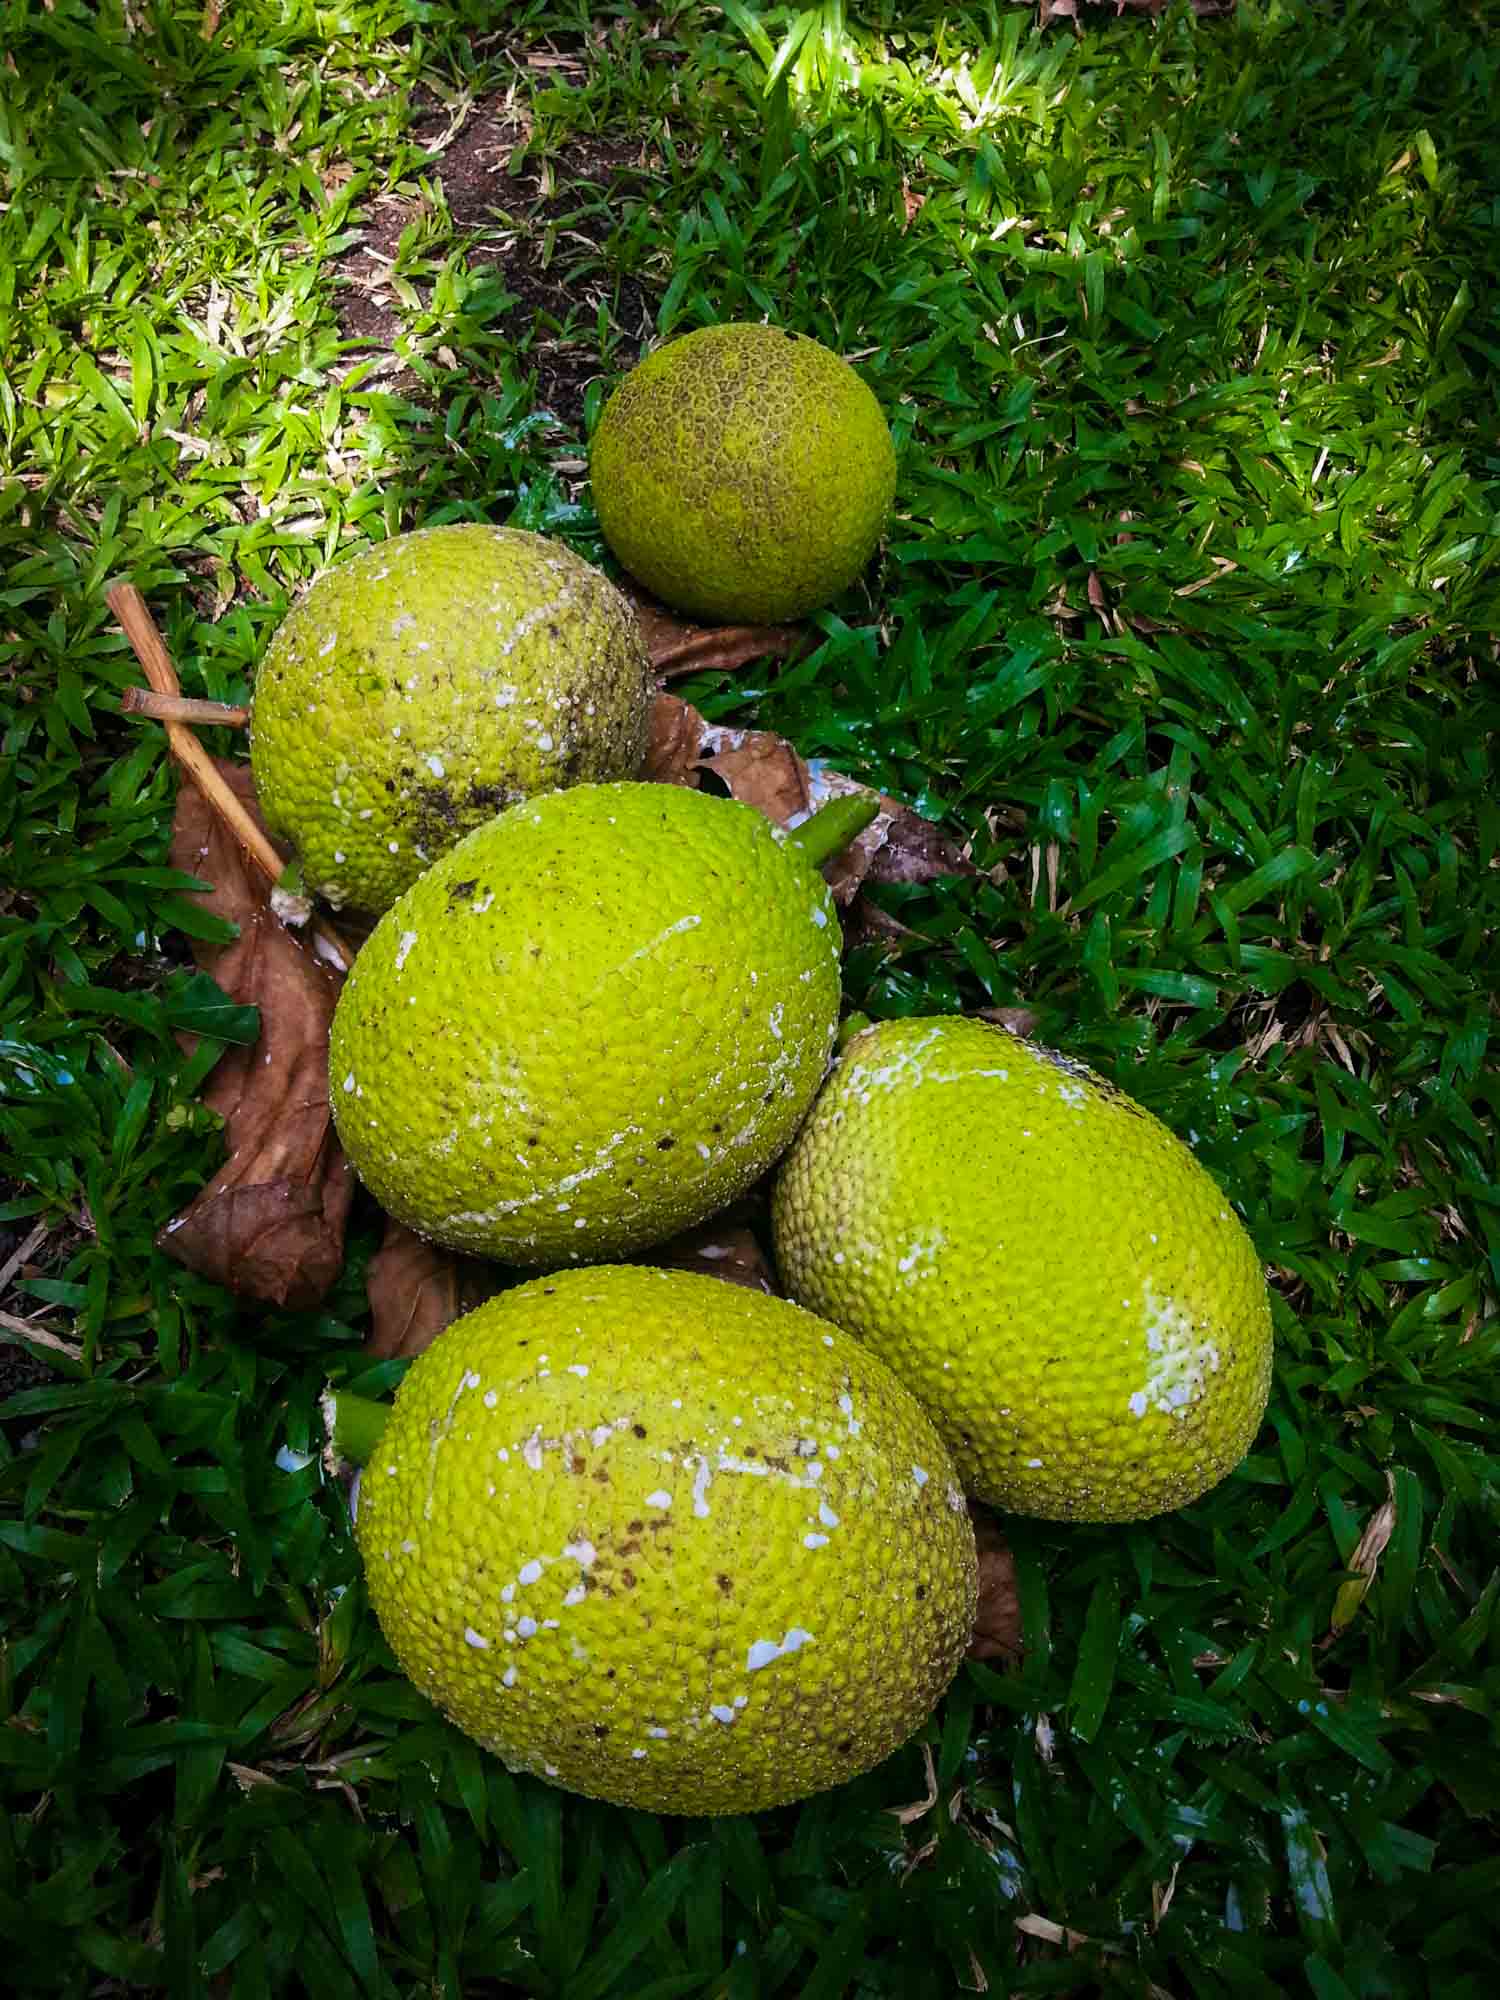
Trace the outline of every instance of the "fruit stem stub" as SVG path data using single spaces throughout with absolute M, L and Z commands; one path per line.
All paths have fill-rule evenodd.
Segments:
M 835 856 L 875 819 L 880 810 L 880 801 L 874 793 L 860 792 L 840 796 L 827 802 L 787 835 L 787 839 L 801 849 L 813 866 L 818 867 Z
M 325 1465 L 332 1477 L 341 1465 L 363 1466 L 376 1450 L 391 1413 L 391 1407 L 388 1403 L 350 1393 L 330 1385 L 322 1393 L 321 1408 L 326 1432 Z

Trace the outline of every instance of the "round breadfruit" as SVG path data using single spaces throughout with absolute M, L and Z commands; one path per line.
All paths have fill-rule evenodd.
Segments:
M 360 1485 L 355 1523 L 374 1611 L 403 1670 L 455 1723 L 512 1766 L 576 1791 L 646 1810 L 707 1815 L 762 1810 L 839 1783 L 877 1764 L 917 1728 L 960 1665 L 975 1614 L 976 1560 L 972 1527 L 946 1451 L 917 1403 L 870 1352 L 790 1303 L 708 1277 L 619 1266 L 564 1273 L 510 1290 L 452 1324 L 410 1370 Z
M 354 1166 L 387 1211 L 434 1240 L 520 1264 L 560 1264 L 620 1256 L 705 1218 L 746 1189 L 785 1148 L 817 1090 L 834 1037 L 840 993 L 840 930 L 828 887 L 800 847 L 747 805 L 667 784 L 616 784 L 543 795 L 479 827 L 416 882 L 374 928 L 341 992 L 331 1028 L 330 1081 L 337 1132 Z
M 635 776 L 644 757 L 652 685 L 635 611 L 609 580 L 565 546 L 528 532 L 468 523 L 415 531 L 379 544 L 320 576 L 278 628 L 257 675 L 250 731 L 255 790 L 269 829 L 296 848 L 307 888 L 333 905 L 377 914 L 464 834 L 520 798 L 574 782 Z
M 1205 1169 L 1162 1123 L 1084 1066 L 978 1021 L 942 1018 L 887 1022 L 851 1038 L 777 1178 L 773 1206 L 777 1262 L 792 1295 L 871 1345 L 932 1412 L 973 1495 L 1019 1514 L 1094 1522 L 1140 1519 L 1191 1502 L 1233 1469 L 1252 1442 L 1267 1403 L 1273 1347 L 1267 1286 L 1250 1237 Z
M 702 328 L 658 349 L 641 362 L 610 397 L 591 444 L 591 477 L 599 523 L 615 556 L 648 590 L 681 611 L 705 620 L 767 622 L 794 619 L 836 597 L 860 575 L 880 540 L 893 498 L 897 463 L 887 422 L 872 392 L 843 360 L 814 340 L 755 323 Z

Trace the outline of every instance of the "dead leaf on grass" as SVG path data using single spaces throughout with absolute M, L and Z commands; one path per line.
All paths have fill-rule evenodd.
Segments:
M 226 1049 L 202 1090 L 203 1101 L 224 1117 L 228 1158 L 210 1183 L 158 1236 L 158 1246 L 188 1267 L 239 1294 L 298 1309 L 318 1303 L 339 1272 L 354 1178 L 333 1133 L 327 1091 L 327 1034 L 340 983 L 271 913 L 260 877 L 197 787 L 186 783 L 179 791 L 170 852 L 170 864 L 215 885 L 193 898 L 202 908 L 238 923 L 241 935 L 228 946 L 194 941 L 194 958 L 233 1000 L 260 1008 L 261 1035 L 254 1047 Z M 256 807 L 248 766 L 217 759 L 220 772 L 252 814 Z
M 654 670 L 664 680 L 705 671 L 731 671 L 762 658 L 790 659 L 809 649 L 814 636 L 807 627 L 783 625 L 746 625 L 709 626 L 687 621 L 626 586 L 626 592 L 636 607 L 641 633 Z
M 387 1218 L 383 1242 L 367 1267 L 366 1287 L 372 1313 L 372 1326 L 365 1351 L 381 1358 L 413 1357 L 425 1350 L 449 1324 L 496 1293 L 504 1280 L 498 1267 L 474 1258 L 464 1257 L 432 1243 L 393 1219 Z
M 967 1657 L 977 1660 L 1000 1659 L 1011 1663 L 1019 1658 L 1022 1650 L 1022 1628 L 1016 1564 L 997 1520 L 985 1510 L 970 1505 L 976 1540 L 979 1570 L 978 1606 Z
M 787 740 L 772 732 L 711 724 L 682 699 L 663 692 L 655 700 L 645 774 L 650 780 L 701 786 L 701 772 L 711 772 L 735 799 L 755 807 L 778 826 L 793 826 L 833 798 L 870 790 L 819 760 L 806 760 Z M 938 876 L 974 873 L 972 864 L 940 829 L 905 805 L 877 793 L 880 809 L 874 821 L 824 870 L 837 902 L 849 905 L 865 881 L 921 882 Z
M 650 716 L 647 753 L 641 776 L 644 781 L 676 784 L 689 787 L 697 786 L 696 769 L 704 721 L 698 710 L 679 698 L 663 692 L 656 697 Z
M 774 1296 L 780 1295 L 767 1257 L 753 1231 L 747 1226 L 730 1224 L 715 1219 L 686 1232 L 650 1253 L 649 1261 L 664 1267 L 697 1272 Z
M 1039 1011 L 1023 1006 L 984 1007 L 974 1010 L 976 1017 L 1002 1026 L 1019 1038 L 1027 1038 L 1033 1035 L 1041 1019 Z

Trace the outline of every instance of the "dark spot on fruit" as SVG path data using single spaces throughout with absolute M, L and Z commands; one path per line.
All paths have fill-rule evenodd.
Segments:
M 632 1433 L 637 1439 L 645 1439 L 647 1435 L 646 1428 L 638 1422 L 631 1425 Z
M 625 1588 L 634 1588 L 637 1581 L 635 1573 L 628 1567 L 621 1571 L 621 1581 Z
M 716 1123 L 712 1126 L 711 1130 L 714 1135 L 720 1135 L 723 1131 L 723 1127 L 722 1123 Z
M 924 1601 L 927 1595 L 927 1586 L 924 1584 L 917 1584 L 915 1592 L 915 1596 L 918 1601 Z
M 732 1594 L 733 1588 L 732 1579 L 726 1574 L 721 1573 L 716 1576 L 716 1584 L 721 1593 L 727 1595 Z
M 609 1725 L 602 1723 L 595 1723 L 593 1726 L 593 1733 L 596 1738 L 602 1740 L 608 1736 L 609 1732 Z
M 534 945 L 530 947 L 530 955 L 535 959 L 539 959 L 542 955 L 542 948 L 538 945 Z
M 450 906 L 471 895 L 478 886 L 478 878 L 470 878 L 463 881 L 450 884 L 447 891 L 447 896 Z
M 606 1469 L 601 1466 L 596 1470 L 592 1476 L 596 1483 L 606 1484 L 610 1483 L 609 1475 Z
M 616 1680 L 617 1675 L 617 1670 L 613 1668 L 606 1670 L 605 1678 L 610 1681 Z
M 774 1470 L 785 1473 L 790 1470 L 789 1462 L 785 1457 L 767 1454 L 766 1463 Z
M 853 1748 L 852 1739 L 846 1738 L 840 1741 L 836 1746 L 837 1752 L 842 1755 L 847 1755 L 851 1753 Z
M 775 1094 L 774 1090 L 766 1092 L 762 1100 L 764 1106 L 769 1106 L 773 1103 Z
M 581 1456 L 574 1455 L 570 1460 L 570 1471 L 575 1475 L 581 1476 L 586 1469 L 586 1460 Z
M 620 1556 L 627 1556 L 640 1552 L 641 1543 L 638 1537 L 632 1537 L 620 1545 L 619 1552 Z
M 643 1520 L 638 1519 L 630 1521 L 627 1525 L 627 1532 L 632 1535 L 637 1535 L 644 1531 L 644 1524 Z
M 664 1151 L 671 1150 L 675 1144 L 675 1140 L 673 1136 L 669 1135 L 665 1135 L 657 1141 L 657 1150 Z

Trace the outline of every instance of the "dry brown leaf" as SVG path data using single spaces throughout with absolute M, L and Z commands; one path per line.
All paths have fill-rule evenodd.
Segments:
M 922 942 L 921 934 L 907 926 L 861 893 L 843 911 L 843 929 L 845 950 L 851 950 L 860 946 L 875 946 L 892 956 L 901 952 L 910 941 Z
M 372 1313 L 372 1326 L 365 1350 L 379 1358 L 412 1357 L 423 1352 L 451 1322 L 500 1290 L 502 1279 L 499 1269 L 478 1259 L 461 1256 L 426 1240 L 393 1219 L 387 1218 L 383 1242 L 367 1268 L 366 1287 Z
M 974 1010 L 977 1017 L 1000 1025 L 1019 1037 L 1026 1038 L 1033 1034 L 1042 1017 L 1037 1011 L 1023 1006 L 986 1007 Z
M 321 1300 L 342 1266 L 345 1225 L 355 1181 L 333 1133 L 327 1087 L 327 1036 L 339 980 L 271 914 L 258 876 L 195 785 L 184 784 L 179 791 L 170 852 L 170 864 L 215 885 L 193 899 L 202 907 L 240 925 L 240 936 L 227 946 L 194 942 L 194 958 L 233 1000 L 260 1008 L 261 1037 L 253 1047 L 227 1049 L 204 1086 L 203 1101 L 223 1116 L 229 1156 L 216 1176 L 158 1236 L 158 1246 L 190 1268 L 242 1295 L 301 1309 Z M 253 812 L 254 800 L 248 767 L 220 759 L 220 773 Z
M 977 1611 L 967 1657 L 978 1660 L 1000 1659 L 1011 1663 L 1019 1658 L 1022 1650 L 1022 1629 L 1018 1583 L 1015 1562 L 998 1523 L 988 1512 L 970 1505 L 978 1553 L 979 1578 Z
M 627 593 L 635 604 L 643 640 L 657 675 L 663 680 L 703 671 L 729 671 L 761 658 L 789 659 L 808 649 L 813 637 L 806 627 L 782 625 L 751 625 L 705 626 L 681 618 L 627 586 Z
M 696 769 L 704 721 L 698 711 L 685 701 L 668 693 L 661 693 L 656 698 L 651 712 L 647 753 L 641 775 L 643 780 L 695 787 L 697 783 Z
M 753 1231 L 747 1226 L 732 1224 L 715 1219 L 686 1232 L 651 1253 L 650 1261 L 661 1266 L 704 1274 L 775 1296 L 780 1295 L 769 1261 Z
M 698 767 L 717 774 L 734 798 L 755 807 L 778 826 L 787 826 L 809 812 L 813 803 L 813 789 L 807 764 L 788 741 L 771 732 L 705 725 L 700 741 Z
M 700 772 L 710 771 L 736 800 L 752 805 L 779 826 L 791 826 L 833 798 L 870 789 L 821 762 L 805 760 L 787 740 L 772 732 L 711 724 L 682 699 L 663 692 L 656 698 L 644 776 L 653 781 L 698 785 Z M 886 795 L 877 795 L 881 807 L 874 821 L 824 870 L 837 902 L 850 904 L 865 880 L 919 882 L 943 875 L 974 873 L 972 864 L 933 823 Z

